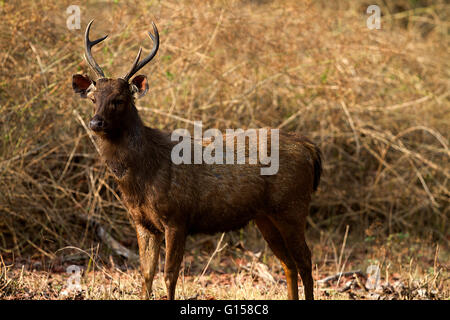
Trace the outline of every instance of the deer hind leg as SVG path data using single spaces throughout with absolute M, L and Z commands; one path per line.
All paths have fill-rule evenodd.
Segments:
M 300 274 L 303 284 L 305 295 L 305 299 L 310 300 L 314 300 L 313 289 L 312 267 L 311 258 L 311 253 L 307 245 L 305 238 L 306 217 L 308 212 L 308 206 L 300 206 L 295 207 L 295 208 L 279 214 L 275 217 L 271 217 L 271 221 L 274 223 L 284 240 L 285 245 L 288 249 L 297 267 L 297 269 Z
M 254 220 L 258 228 L 271 249 L 275 255 L 280 261 L 284 270 L 286 277 L 288 289 L 288 299 L 293 300 L 298 300 L 298 274 L 295 262 L 290 255 L 289 251 L 286 247 L 282 236 L 276 227 L 268 218 L 264 217 L 259 218 Z
M 158 263 L 159 257 L 160 248 L 163 238 L 163 233 L 152 233 L 140 224 L 136 224 L 136 230 L 138 242 L 141 271 L 143 277 L 143 281 L 141 295 L 141 299 L 149 299 L 151 295 L 152 291 L 152 285 Z

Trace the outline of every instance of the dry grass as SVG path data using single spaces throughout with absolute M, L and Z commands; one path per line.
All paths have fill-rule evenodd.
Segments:
M 350 225 L 350 241 L 385 241 L 394 235 L 407 234 L 441 244 L 441 251 L 448 252 L 449 177 L 449 70 L 448 29 L 449 5 L 444 1 L 414 1 L 421 9 L 413 11 L 409 0 L 382 5 L 382 30 L 366 29 L 365 1 L 292 1 L 276 2 L 268 1 L 194 2 L 172 1 L 125 4 L 112 2 L 106 11 L 102 2 L 93 1 L 81 7 L 83 28 L 94 17 L 93 37 L 109 33 L 109 38 L 95 54 L 108 76 L 122 76 L 129 67 L 140 45 L 148 52 L 151 41 L 144 35 L 152 20 L 156 20 L 161 36 L 161 47 L 156 59 L 144 71 L 150 78 L 150 92 L 140 103 L 142 116 L 147 124 L 163 129 L 192 128 L 187 120 L 202 120 L 205 127 L 228 128 L 250 128 L 268 126 L 304 133 L 319 144 L 324 154 L 325 172 L 318 192 L 315 196 L 310 221 L 310 237 L 319 240 L 326 234 L 328 244 L 342 240 L 346 225 Z M 26 4 L 1 1 L 0 6 L 0 169 L 0 254 L 9 259 L 25 256 L 53 259 L 60 256 L 59 249 L 69 246 L 85 249 L 97 246 L 97 240 L 81 215 L 98 221 L 126 246 L 137 250 L 134 232 L 117 195 L 112 178 L 101 163 L 77 115 L 86 121 L 91 113 L 89 104 L 75 97 L 71 88 L 71 74 L 90 72 L 82 56 L 82 30 L 69 31 L 66 27 L 66 9 L 70 2 L 30 1 Z M 263 242 L 253 227 L 249 227 L 226 238 L 233 243 L 239 238 L 248 246 L 262 246 Z M 101 245 L 99 256 L 109 257 L 108 249 Z M 321 258 L 321 247 L 315 246 L 314 254 Z M 273 288 L 273 297 L 279 297 L 278 289 Z M 192 249 L 201 238 L 193 238 Z M 408 252 L 408 258 L 415 258 L 415 252 Z
M 450 287 L 448 286 L 449 266 L 441 261 L 448 261 L 449 253 L 429 242 L 397 235 L 375 245 L 335 243 L 330 239 L 322 238 L 312 246 L 314 257 L 314 278 L 318 280 L 345 270 L 357 271 L 357 276 L 349 275 L 335 278 L 327 282 L 316 281 L 315 297 L 322 300 L 346 300 L 350 299 L 379 300 L 399 299 L 403 300 L 450 299 Z M 112 256 L 108 267 L 93 251 L 73 256 L 62 263 L 61 260 L 44 263 L 28 261 L 16 262 L 13 266 L 1 263 L 0 282 L 0 299 L 106 299 L 110 300 L 139 299 L 141 279 L 138 269 L 115 265 Z M 287 291 L 285 278 L 279 263 L 273 256 L 268 248 L 261 247 L 248 250 L 240 246 L 228 247 L 209 260 L 212 251 L 190 243 L 182 267 L 177 289 L 177 298 L 209 300 L 236 299 L 242 300 L 261 299 L 277 300 L 286 298 Z M 66 294 L 70 274 L 66 273 L 66 268 L 74 263 L 83 269 L 80 279 L 81 291 L 70 291 Z M 153 286 L 155 299 L 166 299 L 166 292 L 161 265 Z M 379 266 L 380 272 L 380 279 L 377 288 L 367 288 L 368 275 L 365 270 L 371 265 Z M 200 271 L 208 265 L 204 274 Z

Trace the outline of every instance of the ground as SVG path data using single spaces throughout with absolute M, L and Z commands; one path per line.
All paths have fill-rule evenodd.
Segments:
M 313 253 L 313 276 L 315 280 L 315 297 L 322 300 L 363 299 L 387 300 L 396 299 L 450 299 L 448 251 L 433 243 L 417 239 L 410 239 L 408 235 L 398 234 L 380 243 L 368 237 L 364 242 L 344 239 L 339 243 L 326 238 L 310 240 Z M 72 253 L 51 261 L 26 260 L 4 261 L 0 281 L 0 299 L 139 299 L 141 280 L 139 270 L 133 266 L 127 266 L 126 261 L 110 255 L 110 261 L 103 261 L 90 252 L 68 249 Z M 183 262 L 177 287 L 177 299 L 217 300 L 234 299 L 285 299 L 287 294 L 285 278 L 279 262 L 263 244 L 260 248 L 244 248 L 242 241 L 233 242 L 230 237 L 219 243 L 219 236 L 211 237 L 200 246 L 197 241 L 191 240 Z M 160 269 L 156 276 L 154 284 L 154 299 L 167 299 L 162 270 L 163 259 L 161 259 Z M 68 290 L 68 282 L 71 275 L 66 271 L 70 265 L 77 265 L 82 269 L 79 282 L 81 290 Z M 380 270 L 378 283 L 376 283 L 376 269 Z M 303 291 L 299 280 L 300 294 L 302 298 Z M 339 277 L 339 272 L 344 272 L 343 276 Z M 322 281 L 328 277 L 330 281 Z M 119 260 L 124 264 L 118 265 Z

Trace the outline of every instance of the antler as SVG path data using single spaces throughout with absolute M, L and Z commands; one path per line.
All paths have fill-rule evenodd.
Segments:
M 123 79 L 127 81 L 138 71 L 144 66 L 151 60 L 153 59 L 157 52 L 159 47 L 159 34 L 156 26 L 152 21 L 153 28 L 155 35 L 154 37 L 149 31 L 148 33 L 153 42 L 153 48 L 150 54 L 141 61 L 139 62 L 140 57 L 142 50 L 142 48 L 140 48 L 138 53 L 133 63 L 131 70 L 125 75 Z
M 99 77 L 105 77 L 103 70 L 100 67 L 96 62 L 93 57 L 91 52 L 91 48 L 100 42 L 107 38 L 108 35 L 105 36 L 94 41 L 90 41 L 89 37 L 90 27 L 94 20 L 91 20 L 88 25 L 86 29 L 85 36 L 85 57 L 90 66 L 92 67 Z

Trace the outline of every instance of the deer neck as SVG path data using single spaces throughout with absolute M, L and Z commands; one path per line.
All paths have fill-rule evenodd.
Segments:
M 145 175 L 149 182 L 161 167 L 163 162 L 170 156 L 170 150 L 164 147 L 167 143 L 162 132 L 156 129 L 145 127 L 137 112 L 136 117 L 131 123 L 131 125 L 125 127 L 117 136 L 111 137 L 104 136 L 98 138 L 98 143 L 101 155 L 104 160 L 119 182 L 125 178 L 129 173 L 133 176 L 140 175 Z
M 125 119 L 126 126 L 123 127 L 111 134 L 97 136 L 97 141 L 100 153 L 103 159 L 114 174 L 119 179 L 123 178 L 129 170 L 129 168 L 133 166 L 133 162 L 136 162 L 142 153 L 142 149 L 145 144 L 143 130 L 144 132 L 144 126 L 137 113 L 135 119 Z

